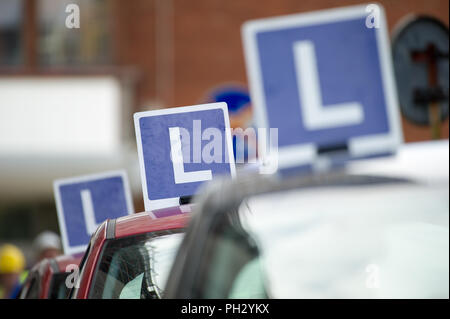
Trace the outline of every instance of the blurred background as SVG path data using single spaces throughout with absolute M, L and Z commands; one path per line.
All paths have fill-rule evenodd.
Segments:
M 22 248 L 26 255 L 30 254 L 32 240 L 40 232 L 47 229 L 59 232 L 52 186 L 53 179 L 123 168 L 128 172 L 135 203 L 135 211 L 143 211 L 143 206 L 132 114 L 137 111 L 217 101 L 224 95 L 237 103 L 230 106 L 232 126 L 251 125 L 251 102 L 245 96 L 247 83 L 240 29 L 245 20 L 358 4 L 362 1 L 302 0 L 71 0 L 0 0 L 0 243 L 11 242 Z M 449 20 L 449 0 L 393 0 L 379 2 L 385 8 L 391 36 L 395 35 L 413 14 L 431 17 L 448 28 Z M 449 138 L 448 118 L 443 119 L 437 135 L 432 135 L 430 125 L 402 117 L 405 142 L 421 141 L 436 138 Z M 64 25 L 68 14 L 65 10 L 69 3 L 78 4 L 80 9 L 80 28 L 69 29 Z M 448 50 L 446 75 L 448 80 Z M 448 88 L 446 106 L 448 111 Z

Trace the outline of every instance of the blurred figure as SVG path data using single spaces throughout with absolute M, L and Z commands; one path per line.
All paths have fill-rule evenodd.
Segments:
M 35 252 L 36 256 L 36 263 L 46 258 L 53 258 L 58 256 L 62 254 L 60 237 L 56 233 L 49 231 L 44 231 L 37 236 L 33 243 L 33 248 Z
M 9 244 L 4 244 L 0 249 L 0 299 L 5 299 L 9 298 L 14 299 L 17 295 L 20 290 L 22 277 L 25 266 L 25 258 L 21 250 L 17 247 L 13 245 Z
M 254 136 L 246 135 L 244 131 L 248 128 L 252 128 L 253 111 L 249 93 L 245 85 L 237 83 L 227 83 L 215 87 L 209 90 L 205 97 L 202 99 L 202 103 L 226 102 L 228 107 L 231 128 L 233 129 L 232 133 L 233 153 L 235 158 L 236 164 L 243 164 L 256 157 L 257 150 L 256 131 Z M 245 130 L 240 132 L 239 129 Z

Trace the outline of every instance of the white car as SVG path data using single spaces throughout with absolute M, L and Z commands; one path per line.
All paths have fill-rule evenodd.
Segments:
M 175 298 L 449 298 L 449 141 L 445 141 L 404 144 L 395 156 L 352 162 L 344 170 L 325 174 L 284 178 L 250 175 L 234 181 L 223 181 L 209 186 L 210 190 L 200 199 L 194 216 L 175 261 L 166 288 L 166 297 Z

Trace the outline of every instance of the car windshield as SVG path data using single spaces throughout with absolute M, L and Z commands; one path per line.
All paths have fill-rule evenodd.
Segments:
M 206 257 L 211 263 L 204 275 L 208 283 L 203 285 L 201 297 L 224 298 L 247 298 L 268 296 L 275 298 L 406 298 L 449 297 L 449 184 L 426 186 L 409 183 L 388 184 L 313 188 L 254 196 L 246 199 L 241 205 L 234 226 L 218 229 L 210 239 L 215 244 Z
M 51 283 L 49 295 L 49 299 L 65 299 L 67 298 L 69 293 L 69 289 L 66 284 L 66 279 L 70 272 L 61 272 L 63 273 L 58 273 L 53 275 L 52 278 L 52 283 Z
M 181 230 L 173 230 L 169 231 L 155 232 L 111 240 L 107 241 L 103 249 L 100 262 L 94 276 L 90 298 L 109 299 L 148 299 L 161 298 L 168 274 L 176 253 L 184 234 Z

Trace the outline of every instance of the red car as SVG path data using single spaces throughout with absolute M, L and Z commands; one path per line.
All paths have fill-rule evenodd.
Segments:
M 137 299 L 160 298 L 172 263 L 190 217 L 190 205 L 168 208 L 149 212 L 145 212 L 105 221 L 93 235 L 82 261 L 80 275 L 77 285 L 71 291 L 70 298 L 77 299 Z
M 81 256 L 76 257 L 67 255 L 43 260 L 34 266 L 29 273 L 25 282 L 19 295 L 19 299 L 63 299 L 68 298 L 69 288 L 66 284 L 66 279 L 79 264 L 81 260 Z

